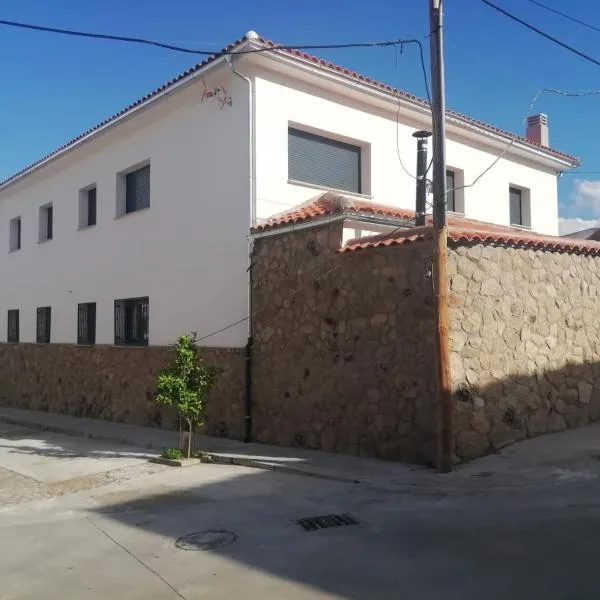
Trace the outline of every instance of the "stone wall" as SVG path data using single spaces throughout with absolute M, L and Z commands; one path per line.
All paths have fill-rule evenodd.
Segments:
M 585 424 L 600 417 L 600 258 L 568 253 L 474 245 L 456 246 L 449 251 L 450 303 L 450 341 L 453 388 L 455 448 L 457 460 L 474 458 L 518 440 Z
M 253 418 L 255 438 L 261 442 L 401 460 L 433 462 L 436 451 L 436 428 L 434 404 L 434 356 L 432 284 L 427 276 L 432 253 L 430 242 L 337 254 L 342 238 L 341 223 L 332 224 L 261 239 L 256 241 L 253 273 L 254 339 L 253 362 Z
M 140 425 L 173 428 L 178 425 L 173 410 L 160 408 L 152 399 L 155 389 L 156 375 L 169 363 L 170 349 L 166 347 L 149 347 L 145 348 L 102 346 L 80 346 L 56 344 L 0 344 L 0 403 L 6 406 L 55 412 Z M 243 437 L 243 417 L 244 361 L 243 349 L 201 348 L 201 354 L 208 363 L 224 369 L 217 382 L 207 409 L 207 433 L 237 438 Z

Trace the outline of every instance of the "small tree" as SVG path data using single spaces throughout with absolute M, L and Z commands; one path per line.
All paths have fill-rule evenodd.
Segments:
M 181 421 L 187 425 L 188 433 L 186 447 L 181 449 L 186 458 L 190 458 L 192 448 L 191 441 L 193 433 L 198 426 L 204 424 L 204 410 L 209 395 L 219 371 L 214 367 L 205 365 L 203 360 L 198 357 L 198 350 L 196 344 L 196 333 L 181 335 L 173 348 L 175 356 L 168 368 L 159 374 L 157 382 L 157 392 L 155 399 L 158 403 L 175 407 L 179 414 Z

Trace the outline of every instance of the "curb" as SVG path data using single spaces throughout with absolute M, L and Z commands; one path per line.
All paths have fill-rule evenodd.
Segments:
M 162 450 L 162 446 L 158 446 L 153 443 L 145 444 L 138 444 L 134 442 L 129 438 L 95 433 L 65 426 L 59 426 L 40 423 L 36 421 L 30 421 L 23 419 L 0 415 L 0 421 L 5 423 L 43 431 L 48 431 L 54 433 L 61 433 L 73 436 L 82 437 L 90 439 L 114 441 L 123 445 L 139 448 Z
M 370 482 L 366 480 L 312 471 L 276 462 L 236 455 L 232 456 L 229 452 L 215 452 L 206 449 L 204 453 L 213 464 L 232 465 L 258 469 L 328 481 L 357 485 L 362 485 L 371 489 L 399 493 L 434 493 L 438 495 L 459 494 L 473 494 L 489 492 L 503 492 L 546 487 L 558 483 L 554 481 L 523 481 L 510 484 L 489 482 L 483 486 L 480 482 L 463 480 L 462 485 L 458 485 L 454 482 L 438 481 L 421 481 L 415 480 L 398 482 L 389 486 Z M 0 422 L 38 430 L 59 433 L 92 439 L 112 441 L 127 446 L 159 451 L 163 449 L 164 444 L 148 443 L 137 443 L 130 438 L 114 435 L 109 435 L 86 431 L 72 427 L 47 424 L 16 417 L 0 415 Z

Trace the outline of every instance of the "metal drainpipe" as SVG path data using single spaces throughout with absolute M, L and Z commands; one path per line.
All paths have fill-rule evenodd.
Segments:
M 252 80 L 235 69 L 231 56 L 227 56 L 226 61 L 234 74 L 248 83 L 248 107 L 249 141 L 248 151 L 249 163 L 249 211 L 250 215 L 248 245 L 248 334 L 244 357 L 244 376 L 245 380 L 244 403 L 244 443 L 252 442 L 252 346 L 253 342 L 252 335 L 252 267 L 253 241 L 250 236 L 250 231 L 254 225 L 255 213 L 256 186 L 255 169 L 255 114 L 254 110 L 255 92 Z

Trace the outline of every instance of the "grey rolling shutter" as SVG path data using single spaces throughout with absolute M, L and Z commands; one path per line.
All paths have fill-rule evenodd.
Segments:
M 296 129 L 288 128 L 288 179 L 361 194 L 361 147 L 334 140 Z
M 133 212 L 150 206 L 150 165 L 132 172 L 126 175 L 126 213 Z

